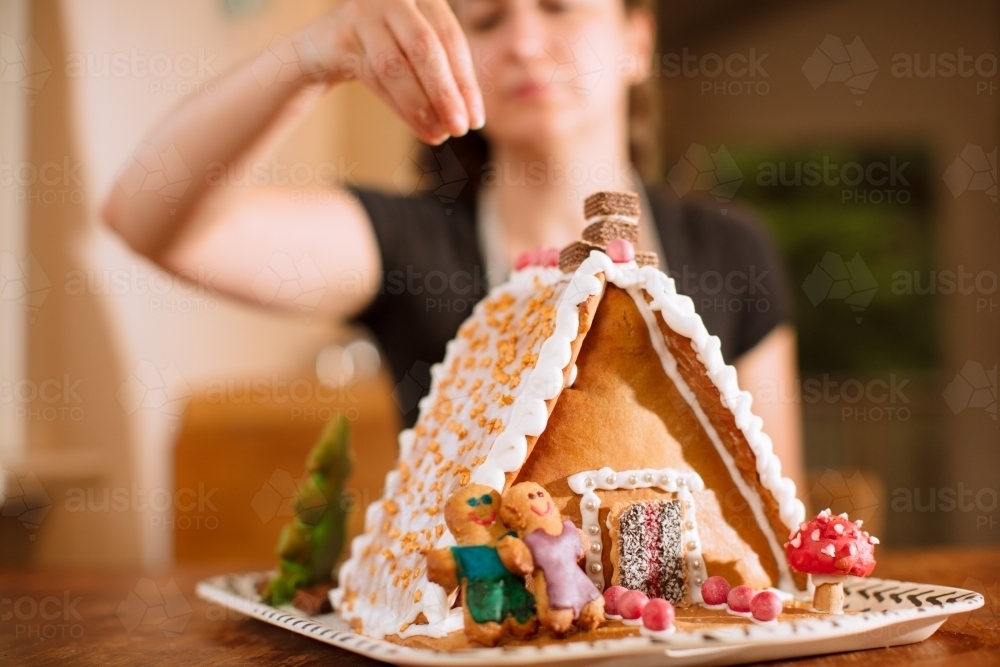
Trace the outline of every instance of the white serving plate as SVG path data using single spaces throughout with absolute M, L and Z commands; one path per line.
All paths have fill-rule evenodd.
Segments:
M 568 642 L 543 646 L 474 649 L 452 652 L 410 648 L 358 634 L 336 614 L 310 616 L 290 606 L 274 607 L 260 602 L 254 586 L 261 573 L 246 573 L 214 577 L 197 584 L 198 597 L 291 631 L 370 658 L 400 665 L 435 666 L 469 665 L 507 667 L 515 665 L 619 665 L 622 657 L 628 657 L 630 667 L 653 665 L 727 665 L 909 644 L 927 639 L 950 615 L 974 611 L 985 603 L 982 595 L 964 589 L 873 578 L 849 578 L 845 585 L 845 609 L 860 612 L 837 616 L 815 617 L 769 625 L 750 624 L 690 632 L 679 631 L 662 640 L 645 637 Z

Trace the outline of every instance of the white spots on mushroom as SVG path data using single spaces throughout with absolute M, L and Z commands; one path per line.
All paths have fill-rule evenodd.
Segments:
M 831 558 L 835 557 L 835 550 L 832 543 L 828 544 L 820 550 L 820 554 L 821 553 Z
M 817 528 L 812 531 L 812 532 L 810 536 L 810 539 L 815 542 L 821 541 L 820 540 L 820 532 L 818 528 Z

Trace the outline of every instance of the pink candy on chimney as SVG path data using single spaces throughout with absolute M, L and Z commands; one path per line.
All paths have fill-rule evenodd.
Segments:
M 559 266 L 559 249 L 552 247 L 540 247 L 525 252 L 518 256 L 515 262 L 515 270 L 521 270 L 531 266 L 554 267 Z
M 870 575 L 875 566 L 874 547 L 880 541 L 861 529 L 861 522 L 851 522 L 845 514 L 833 515 L 828 508 L 798 528 L 786 544 L 786 554 L 790 567 L 799 572 L 821 575 L 851 575 L 863 577 Z
M 605 251 L 609 258 L 616 263 L 623 263 L 631 261 L 635 259 L 635 251 L 633 246 L 628 240 L 620 238 L 616 238 L 607 243 Z

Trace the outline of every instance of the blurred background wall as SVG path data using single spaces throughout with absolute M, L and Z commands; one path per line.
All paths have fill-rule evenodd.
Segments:
M 300 315 L 278 315 L 201 290 L 144 262 L 100 226 L 97 208 L 130 158 L 163 172 L 165 197 L 184 188 L 184 175 L 168 155 L 146 156 L 135 149 L 152 124 L 191 92 L 211 92 L 211 80 L 319 14 L 330 4 L 319 0 L 193 0 L 137 3 L 114 0 L 3 1 L 2 248 L 3 413 L 4 516 L 0 518 L 0 562 L 149 565 L 179 560 L 267 556 L 301 471 L 301 460 L 325 418 L 339 411 L 352 418 L 367 467 L 353 485 L 360 506 L 378 496 L 381 472 L 391 461 L 399 410 L 390 398 L 391 381 L 344 346 L 362 334 Z M 775 388 L 774 399 L 804 401 L 810 501 L 877 522 L 889 545 L 1000 542 L 996 370 L 1000 352 L 1000 234 L 996 198 L 996 150 L 1000 111 L 1000 13 L 996 2 L 801 3 L 717 0 L 659 6 L 661 34 L 654 77 L 661 94 L 662 156 L 659 181 L 679 197 L 708 197 L 722 207 L 750 206 L 771 228 L 787 263 L 800 331 L 803 386 Z M 413 182 L 410 132 L 360 84 L 334 90 L 274 156 L 274 165 L 334 173 L 347 182 L 406 192 Z M 288 257 L 260 270 L 279 277 L 302 295 L 316 288 Z M 256 381 L 268 388 L 268 401 L 249 400 L 240 389 Z M 705 308 L 750 308 L 755 302 L 719 303 L 707 292 Z M 299 381 L 299 398 L 276 398 Z M 830 168 L 814 182 L 809 164 Z M 339 377 L 331 391 L 323 373 Z M 303 196 L 293 182 L 287 196 Z

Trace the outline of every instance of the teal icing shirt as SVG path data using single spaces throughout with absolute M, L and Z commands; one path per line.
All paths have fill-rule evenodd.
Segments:
M 466 598 L 464 602 L 473 620 L 478 623 L 493 622 L 503 622 L 509 613 L 519 623 L 525 623 L 535 612 L 534 596 L 526 590 L 524 581 L 506 569 L 495 547 L 482 545 L 450 547 L 455 560 L 458 579 L 466 580 Z
M 457 573 L 459 578 L 466 578 L 471 580 L 486 579 L 499 579 L 510 574 L 502 562 L 495 547 L 482 545 L 460 546 L 452 547 L 451 550 L 457 564 Z

